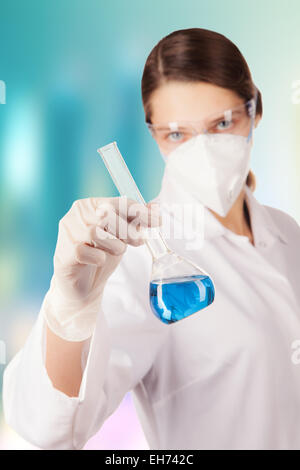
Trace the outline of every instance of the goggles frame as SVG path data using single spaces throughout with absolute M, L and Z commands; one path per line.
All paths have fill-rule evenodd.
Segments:
M 229 109 L 217 111 L 209 115 L 205 120 L 211 119 L 216 116 L 215 122 L 218 120 L 217 116 L 219 116 L 219 121 L 224 115 L 225 119 L 231 120 L 233 112 L 243 107 L 247 108 L 248 114 L 251 119 L 250 129 L 247 138 L 247 142 L 251 139 L 254 127 L 254 122 L 256 114 L 257 98 L 257 90 L 256 88 L 254 97 L 242 104 Z M 165 123 L 161 123 L 153 124 L 147 121 L 146 120 L 146 124 L 150 132 L 151 136 L 155 139 L 155 130 L 159 129 L 163 129 L 170 132 L 178 132 L 179 127 L 184 128 L 184 125 L 187 125 L 194 130 L 193 136 L 199 134 L 195 128 L 199 123 L 203 123 L 204 119 L 196 121 L 178 121 Z M 209 128 L 204 128 L 203 133 L 207 133 Z M 177 143 L 180 145 L 180 142 Z

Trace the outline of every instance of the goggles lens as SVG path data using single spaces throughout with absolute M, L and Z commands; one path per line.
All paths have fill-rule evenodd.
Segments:
M 255 113 L 255 100 L 252 99 L 247 102 L 231 109 L 215 113 L 200 121 L 181 121 L 158 124 L 147 124 L 151 134 L 156 141 L 158 145 L 164 153 L 169 153 L 181 144 L 185 142 L 200 133 L 211 134 L 233 134 L 247 137 L 251 134 Z

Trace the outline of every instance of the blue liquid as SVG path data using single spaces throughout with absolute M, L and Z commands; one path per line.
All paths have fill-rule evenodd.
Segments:
M 204 275 L 196 275 L 179 278 L 175 278 L 157 281 L 153 280 L 150 284 L 150 304 L 153 312 L 159 319 L 165 323 L 172 323 L 187 317 L 192 314 L 206 307 L 212 303 L 215 296 L 215 292 L 213 284 L 210 278 Z

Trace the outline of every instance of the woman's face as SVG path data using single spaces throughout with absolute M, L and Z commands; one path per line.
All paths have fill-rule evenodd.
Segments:
M 172 122 L 181 122 L 188 121 L 203 122 L 207 121 L 208 117 L 218 113 L 218 112 L 238 107 L 244 104 L 244 100 L 233 91 L 211 84 L 203 82 L 182 82 L 170 81 L 161 86 L 153 92 L 150 103 L 152 112 L 151 118 L 152 124 L 157 125 Z M 241 135 L 247 136 L 250 128 L 241 130 Z M 255 121 L 255 128 L 261 117 L 256 116 Z M 161 148 L 160 149 L 165 154 L 170 153 Z M 160 147 L 159 140 L 157 145 Z

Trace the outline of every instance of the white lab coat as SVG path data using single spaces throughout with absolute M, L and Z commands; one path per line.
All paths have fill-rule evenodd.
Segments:
M 45 326 L 41 311 L 24 347 L 9 363 L 4 374 L 4 411 L 7 422 L 22 436 L 36 446 L 46 449 L 81 449 L 90 437 L 98 431 L 106 419 L 115 411 L 127 392 L 131 391 L 140 421 L 151 449 L 300 449 L 300 366 L 292 360 L 294 340 L 300 339 L 300 227 L 294 219 L 282 211 L 259 203 L 247 186 L 246 194 L 254 237 L 255 247 L 247 238 L 227 230 L 206 208 L 204 220 L 204 243 L 196 233 L 191 247 L 191 239 L 185 240 L 168 238 L 168 243 L 176 252 L 194 261 L 212 276 L 216 291 L 215 300 L 210 306 L 178 322 L 168 325 L 163 323 L 154 316 L 149 305 L 149 283 L 152 261 L 146 246 L 128 248 L 120 264 L 109 279 L 105 291 L 102 306 L 91 342 L 87 344 L 82 360 L 84 371 L 79 397 L 69 397 L 53 387 L 44 366 Z M 163 204 L 184 201 L 185 196 L 180 187 L 170 181 L 164 179 L 158 199 L 162 205 L 163 221 L 168 211 L 163 209 Z M 179 218 L 173 220 L 171 215 L 174 225 L 182 223 Z

